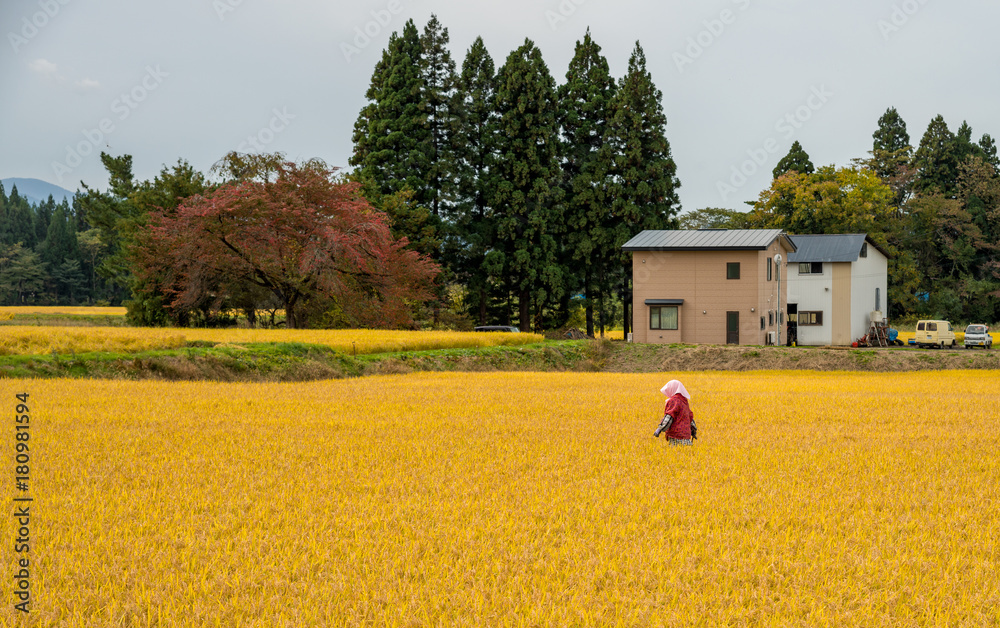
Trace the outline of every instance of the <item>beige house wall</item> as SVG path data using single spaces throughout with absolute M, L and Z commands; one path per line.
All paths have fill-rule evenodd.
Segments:
M 851 324 L 852 302 L 852 271 L 850 262 L 832 263 L 832 295 L 831 330 L 831 344 L 835 346 L 849 346 L 852 342 Z
M 727 344 L 727 311 L 739 312 L 740 327 L 739 338 L 740 344 L 758 345 L 767 343 L 767 333 L 778 331 L 778 308 L 784 308 L 786 288 L 784 261 L 781 270 L 781 306 L 777 305 L 779 298 L 776 264 L 772 268 L 772 280 L 767 282 L 767 259 L 778 253 L 787 261 L 787 252 L 777 238 L 767 250 L 695 251 L 633 251 L 633 341 L 647 343 Z M 678 330 L 650 330 L 649 325 L 649 307 L 644 303 L 648 299 L 684 299 L 678 310 Z M 740 262 L 741 277 L 737 280 L 726 279 L 729 262 Z M 760 316 L 765 318 L 762 330 Z

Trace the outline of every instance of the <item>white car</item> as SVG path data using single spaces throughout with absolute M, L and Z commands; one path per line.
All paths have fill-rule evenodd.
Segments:
M 965 331 L 964 345 L 967 349 L 973 347 L 980 346 L 988 350 L 992 348 L 992 336 L 988 333 L 989 329 L 986 325 L 980 324 L 970 324 Z

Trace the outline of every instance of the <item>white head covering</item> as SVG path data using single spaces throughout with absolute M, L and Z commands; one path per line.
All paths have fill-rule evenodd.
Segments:
M 671 380 L 661 388 L 661 392 L 669 398 L 678 393 L 682 394 L 686 399 L 690 401 L 690 395 L 682 383 L 677 380 Z

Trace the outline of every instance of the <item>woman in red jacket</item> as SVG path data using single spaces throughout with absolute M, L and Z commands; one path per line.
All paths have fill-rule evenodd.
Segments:
M 691 445 L 693 436 L 694 428 L 693 414 L 689 406 L 690 396 L 682 383 L 677 380 L 671 380 L 660 390 L 668 398 L 665 405 L 663 421 L 654 433 L 654 437 L 658 437 L 661 432 L 665 432 L 667 441 L 670 445 Z

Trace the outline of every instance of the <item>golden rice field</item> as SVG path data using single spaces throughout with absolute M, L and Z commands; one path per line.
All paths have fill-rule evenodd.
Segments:
M 5 326 L 0 329 L 0 355 L 31 355 L 52 353 L 81 353 L 97 351 L 124 352 L 178 348 L 190 341 L 206 341 L 232 344 L 293 342 L 328 346 L 341 351 L 362 354 L 452 348 L 469 348 L 508 345 L 516 346 L 544 341 L 543 335 L 528 333 L 499 333 L 432 331 L 350 330 L 203 329 L 177 328 L 65 327 L 49 326 Z
M 8 497 L 12 497 L 14 393 L 31 393 L 31 625 L 76 627 L 135 626 L 993 626 L 1000 624 L 1000 435 L 995 409 L 1000 377 L 983 371 L 869 374 L 801 372 L 643 374 L 420 374 L 294 384 L 179 383 L 77 380 L 0 380 L 8 421 L 3 461 Z M 692 448 L 675 448 L 651 437 L 664 401 L 657 389 L 674 375 L 690 389 L 701 437 Z M 11 626 L 15 522 L 0 517 L 0 560 L 5 570 L 2 617 Z
M 70 315 L 111 316 L 125 316 L 127 309 L 123 307 L 74 306 L 0 306 L 0 317 L 5 315 L 26 314 L 51 315 L 57 314 Z

